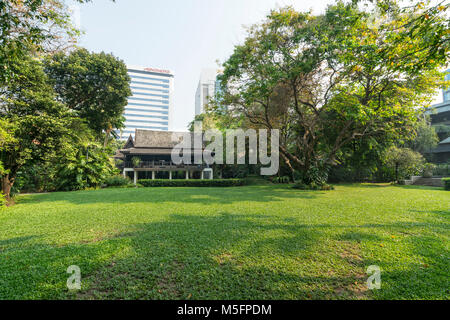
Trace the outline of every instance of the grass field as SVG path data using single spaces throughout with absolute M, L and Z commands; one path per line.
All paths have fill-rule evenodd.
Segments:
M 449 247 L 450 225 L 450 192 L 426 187 L 371 185 L 338 185 L 335 191 L 300 191 L 281 185 L 265 185 L 228 188 L 161 188 L 115 189 L 20 196 L 16 205 L 0 212 L 0 299 L 7 299 L 450 299 L 450 260 Z M 79 265 L 82 275 L 82 290 L 70 293 L 66 287 L 67 269 L 69 265 Z M 381 270 L 381 290 L 368 290 L 366 268 L 376 264 Z

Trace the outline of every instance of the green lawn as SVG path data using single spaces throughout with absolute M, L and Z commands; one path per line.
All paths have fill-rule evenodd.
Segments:
M 16 206 L 0 212 L 0 299 L 308 299 L 450 299 L 449 280 L 450 192 L 426 187 L 371 185 L 338 185 L 335 191 L 300 191 L 281 185 L 266 185 L 228 188 L 165 188 L 113 189 L 20 196 Z M 66 289 L 67 267 L 71 265 L 79 265 L 82 273 L 82 291 L 70 292 Z M 381 270 L 381 290 L 367 290 L 365 272 L 368 265 L 378 265 Z

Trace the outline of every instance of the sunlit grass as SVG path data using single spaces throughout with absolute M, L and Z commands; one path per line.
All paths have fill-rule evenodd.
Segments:
M 398 187 L 386 185 L 340 185 L 333 191 L 321 192 L 295 190 L 283 185 L 254 186 L 228 188 L 160 188 L 116 189 L 20 196 L 17 205 L 0 213 L 0 299 L 63 299 L 68 298 L 91 299 L 373 299 L 449 299 L 449 222 L 450 192 L 424 187 Z M 82 291 L 70 292 L 66 289 L 67 269 L 69 265 L 79 265 L 82 273 Z M 366 268 L 370 265 L 377 265 L 382 269 L 380 290 L 368 290 Z

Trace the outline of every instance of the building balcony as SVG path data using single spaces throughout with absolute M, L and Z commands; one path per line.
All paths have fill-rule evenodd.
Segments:
M 174 171 L 181 170 L 179 171 L 192 170 L 202 170 L 207 167 L 205 165 L 191 164 L 176 164 L 171 161 L 160 160 L 156 161 L 141 161 L 137 163 L 133 163 L 132 161 L 125 161 L 122 166 L 128 169 L 133 169 L 137 171 Z

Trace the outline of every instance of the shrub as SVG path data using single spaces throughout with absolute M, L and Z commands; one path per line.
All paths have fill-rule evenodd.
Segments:
M 332 185 L 326 184 L 317 184 L 313 182 L 310 184 L 306 184 L 302 182 L 296 182 L 292 187 L 292 188 L 302 190 L 324 190 L 322 191 L 334 190 L 334 188 Z
M 0 210 L 5 207 L 6 207 L 6 199 L 2 192 L 0 192 Z
M 399 148 L 392 146 L 385 152 L 385 156 L 384 163 L 389 166 L 391 166 L 395 173 L 395 181 L 397 182 L 406 178 L 413 175 L 417 175 L 421 173 L 423 169 L 425 160 L 421 154 L 412 150 L 408 148 Z
M 222 187 L 241 186 L 245 184 L 245 179 L 224 179 L 202 180 L 190 180 L 172 179 L 174 180 L 166 179 L 157 179 L 153 180 L 149 179 L 143 179 L 138 182 L 145 187 Z
M 433 175 L 438 176 L 446 176 L 450 175 L 450 162 L 447 163 L 437 164 L 433 171 Z
M 433 176 L 433 172 L 436 167 L 436 165 L 431 163 L 425 163 L 423 167 L 422 176 L 426 178 L 431 178 Z
M 57 176 L 57 190 L 63 191 L 82 190 L 89 188 L 97 188 L 104 184 L 106 179 L 118 171 L 114 166 L 109 156 L 109 154 L 99 147 L 96 147 L 91 145 L 89 149 L 89 153 L 80 149 L 66 157 L 63 162 L 59 163 L 56 176 Z
M 444 188 L 445 190 L 449 190 L 450 192 L 450 178 L 443 178 L 442 180 L 444 183 Z
M 139 167 L 140 163 L 141 163 L 141 159 L 138 157 L 132 157 L 131 161 L 133 165 L 134 168 Z
M 275 183 L 285 184 L 290 182 L 290 180 L 288 176 L 283 176 L 281 177 L 276 177 L 272 179 L 272 182 Z
M 120 175 L 116 175 L 114 176 L 113 176 L 106 178 L 105 182 L 106 186 L 110 187 L 125 186 L 131 183 L 131 181 L 127 178 Z

